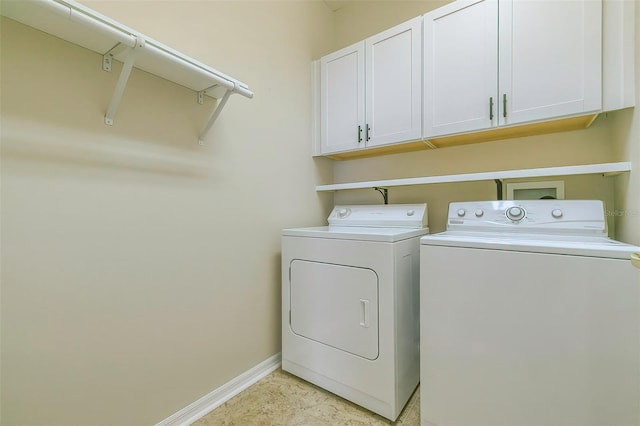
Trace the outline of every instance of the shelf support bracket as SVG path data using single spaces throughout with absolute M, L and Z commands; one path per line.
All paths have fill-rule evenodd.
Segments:
M 495 199 L 499 200 L 502 200 L 503 198 L 503 183 L 501 179 L 494 179 L 495 185 L 496 183 L 496 187 L 497 193 L 496 191 L 497 198 Z
M 111 72 L 112 64 L 114 57 L 131 48 L 125 44 L 121 43 L 117 43 L 113 48 L 103 55 L 103 71 L 107 72 Z
M 137 35 L 135 45 L 130 51 L 124 62 L 118 81 L 106 113 L 104 121 L 106 125 L 113 125 L 113 120 L 120 103 L 122 96 L 136 59 L 137 54 L 143 47 L 144 49 L 145 42 L 143 38 Z
M 112 63 L 113 57 L 111 54 L 107 53 L 108 54 L 103 55 L 103 66 L 102 64 L 103 71 L 107 72 L 111 72 L 112 67 Z
M 234 89 L 227 89 L 221 99 L 218 100 L 218 104 L 205 125 L 202 130 L 199 137 L 199 145 L 204 145 L 204 139 L 206 135 L 220 114 L 226 103 L 236 87 L 236 83 L 234 83 Z
M 379 192 L 382 196 L 384 201 L 384 204 L 387 205 L 388 203 L 388 188 L 378 187 L 373 187 L 374 190 Z

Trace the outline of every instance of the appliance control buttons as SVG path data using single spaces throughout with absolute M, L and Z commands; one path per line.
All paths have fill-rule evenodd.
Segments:
M 459 209 L 457 212 L 457 215 L 460 217 L 464 217 L 466 213 L 467 212 L 463 209 Z
M 515 206 L 508 208 L 506 211 L 506 216 L 513 221 L 518 221 L 525 217 L 525 212 L 523 208 L 516 206 Z
M 341 208 L 343 209 L 338 210 L 338 215 L 340 218 L 344 218 L 348 216 L 350 213 L 350 209 L 345 208 Z
M 406 212 L 407 216 L 413 216 L 415 213 L 415 211 L 413 210 L 409 210 Z
M 556 218 L 560 218 L 564 215 L 563 214 L 562 210 L 558 209 L 553 209 L 551 213 L 552 217 Z
M 479 218 L 483 216 L 484 215 L 484 211 L 481 209 L 479 209 L 475 211 L 475 216 Z

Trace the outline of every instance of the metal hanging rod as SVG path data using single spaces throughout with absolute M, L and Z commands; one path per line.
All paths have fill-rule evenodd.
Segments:
M 90 9 L 70 0 L 32 0 L 32 1 L 58 15 L 67 17 L 71 21 L 84 25 L 92 30 L 112 39 L 116 42 L 132 48 L 139 46 L 139 39 L 143 40 L 144 47 L 151 53 L 172 62 L 178 63 L 182 66 L 194 72 L 199 73 L 206 77 L 214 79 L 217 83 L 242 95 L 249 98 L 253 98 L 253 92 L 249 91 L 247 85 L 238 81 L 165 46 L 160 43 L 122 25 Z
M 73 43 L 90 49 L 103 55 L 103 69 L 110 72 L 112 60 L 117 59 L 123 62 L 123 67 L 105 115 L 105 124 L 112 125 L 127 82 L 132 69 L 140 61 L 140 69 L 174 82 L 197 92 L 200 101 L 204 94 L 216 98 L 221 98 L 200 135 L 200 143 L 220 113 L 230 95 L 236 93 L 251 99 L 254 95 L 247 85 L 202 63 L 129 28 L 73 0 L 24 0 L 18 1 L 4 2 L 0 14 Z M 101 51 L 106 44 L 110 46 Z

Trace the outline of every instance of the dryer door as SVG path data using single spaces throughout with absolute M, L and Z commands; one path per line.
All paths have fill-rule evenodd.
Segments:
M 290 328 L 296 334 L 373 361 L 378 357 L 378 276 L 372 269 L 300 260 L 293 260 L 290 265 Z

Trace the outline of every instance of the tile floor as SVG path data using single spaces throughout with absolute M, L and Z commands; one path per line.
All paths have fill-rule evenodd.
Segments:
M 352 426 L 387 425 L 418 426 L 420 422 L 419 403 L 419 387 L 414 393 L 395 423 L 373 413 L 290 374 L 278 369 L 193 424 L 197 426 L 316 426 L 327 425 L 336 426 L 347 425 Z

